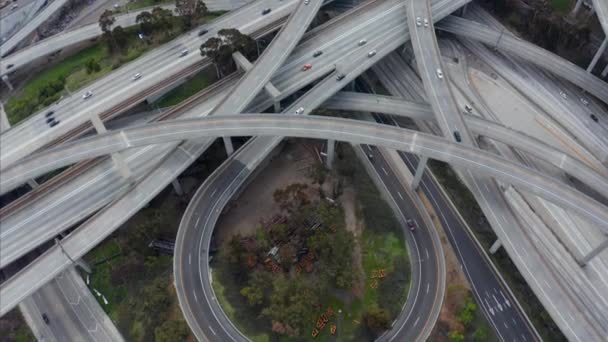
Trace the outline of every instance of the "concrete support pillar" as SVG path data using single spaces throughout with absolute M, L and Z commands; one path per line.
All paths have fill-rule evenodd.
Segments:
M 5 76 L 2 76 L 2 80 L 7 86 L 11 92 L 14 90 L 14 89 L 7 75 L 3 75 Z
M 416 190 L 419 184 L 427 164 L 428 158 L 429 157 L 423 156 L 420 160 L 418 164 L 414 178 L 411 185 L 412 190 Z
M 234 148 L 231 139 L 231 137 L 224 137 L 221 139 L 223 139 L 226 151 L 226 153 L 229 157 L 234 151 Z
M 331 139 L 327 140 L 327 150 L 326 165 L 328 169 L 332 169 L 333 159 L 334 161 L 335 149 L 335 140 Z
M 608 77 L 608 63 L 602 72 L 601 75 L 604 79 L 607 75 Z
M 27 184 L 33 189 L 37 188 L 40 185 L 33 179 L 31 179 L 27 181 Z
M 252 68 L 252 64 L 248 61 L 246 57 L 239 52 L 235 52 L 232 56 L 237 66 L 244 71 L 248 71 Z M 279 90 L 269 81 L 265 86 L 266 91 L 272 98 L 277 99 L 281 94 Z M 276 102 L 275 107 L 276 109 Z
M 595 14 L 595 6 L 594 8 L 592 4 L 588 17 L 589 15 L 589 17 Z
M 90 274 L 92 273 L 92 269 L 90 265 L 82 258 L 81 258 L 77 260 L 76 263 L 79 267 L 87 273 Z
M 586 266 L 588 262 L 608 247 L 608 238 L 602 242 L 602 243 L 595 247 L 595 248 L 582 258 L 581 262 L 581 266 Z
M 577 0 L 576 4 L 572 12 L 571 11 L 572 15 L 576 15 L 580 9 L 582 5 L 583 1 L 584 0 Z
M 111 156 L 115 164 L 122 176 L 126 179 L 130 179 L 132 176 L 131 172 L 126 163 L 122 157 L 119 153 L 113 153 Z M 99 116 L 97 114 L 93 115 L 92 114 L 90 119 L 92 123 L 98 134 L 103 134 L 107 132 L 107 130 L 104 125 Z
M 502 243 L 500 239 L 497 239 L 492 245 L 489 250 L 490 253 L 492 254 L 496 253 L 498 249 L 502 246 Z
M 280 101 L 274 101 L 274 112 L 276 113 L 280 113 L 281 111 L 281 106 Z
M 5 111 L 2 103 L 0 103 L 0 133 L 2 133 L 7 130 L 10 129 L 11 126 L 6 113 Z
M 593 58 L 587 69 L 587 72 L 590 73 L 592 72 L 597 63 L 601 57 L 605 50 L 608 45 L 608 36 L 606 36 L 596 53 Z
M 182 188 L 180 183 L 178 179 L 177 178 L 172 181 L 172 185 L 175 191 L 178 196 L 183 196 L 184 194 L 183 188 Z

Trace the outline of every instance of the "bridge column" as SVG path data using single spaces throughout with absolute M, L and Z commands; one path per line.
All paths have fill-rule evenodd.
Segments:
M 184 194 L 183 188 L 182 188 L 180 183 L 178 179 L 176 178 L 172 181 L 172 185 L 175 191 L 178 196 L 183 196 Z
M 326 165 L 328 169 L 332 169 L 332 166 L 335 154 L 335 140 L 331 139 L 327 139 L 327 150 Z
M 264 87 L 267 93 L 275 100 L 274 105 L 276 112 L 280 112 L 280 100 L 278 100 L 281 93 L 270 81 Z M 239 52 L 235 52 L 232 56 L 235 62 L 239 68 L 245 71 L 249 71 L 252 67 L 252 64 L 248 61 L 246 57 Z
M 608 63 L 602 72 L 601 75 L 604 79 L 607 75 L 608 77 Z
M 571 13 L 572 15 L 576 15 L 580 9 L 582 5 L 583 1 L 584 0 L 577 0 L 576 4 L 572 12 Z
M 55 242 L 60 248 L 63 254 L 74 264 L 80 267 L 87 273 L 91 274 L 92 272 L 90 265 L 83 259 L 82 258 L 75 260 L 69 255 L 63 247 L 61 243 L 61 239 L 55 238 Z
M 3 75 L 5 76 L 2 76 L 2 80 L 7 86 L 11 92 L 14 90 L 14 89 L 7 75 Z
M 608 247 L 608 238 L 605 240 L 589 252 L 587 255 L 583 256 L 583 257 L 580 263 L 582 267 L 586 266 L 589 261 L 599 254 L 605 249 Z
M 489 250 L 490 253 L 492 254 L 496 253 L 498 249 L 502 246 L 502 243 L 500 239 L 497 239 L 492 245 Z
M 420 160 L 416 169 L 416 172 L 413 180 L 411 184 L 411 188 L 415 191 L 417 188 L 424 172 L 428 159 L 428 157 L 424 156 L 420 158 Z
M 33 189 L 37 188 L 39 185 L 39 183 L 35 181 L 37 180 L 31 179 L 27 181 L 27 184 Z
M 115 165 L 119 170 L 122 176 L 126 179 L 130 179 L 132 176 L 131 172 L 128 167 L 126 163 L 122 157 L 119 153 L 113 153 L 111 156 L 113 160 Z M 103 134 L 107 132 L 105 126 L 98 115 L 95 114 L 90 117 L 91 122 L 96 130 L 98 134 Z
M 596 53 L 593 58 L 587 69 L 587 72 L 590 73 L 592 72 L 597 63 L 601 57 L 605 50 L 608 45 L 608 36 L 606 36 Z
M 234 152 L 234 148 L 231 139 L 231 137 L 224 137 L 222 138 L 225 146 L 227 156 L 229 156 Z
M 2 133 L 7 130 L 10 129 L 11 126 L 6 113 L 4 109 L 3 105 L 0 101 L 0 133 Z

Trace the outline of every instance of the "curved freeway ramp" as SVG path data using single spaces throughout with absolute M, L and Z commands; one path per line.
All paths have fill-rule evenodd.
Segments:
M 188 322 L 194 321 L 198 323 L 193 330 L 199 340 L 218 341 L 240 341 L 249 340 L 229 321 L 215 297 L 211 283 L 211 271 L 209 267 L 209 248 L 215 224 L 226 204 L 251 175 L 253 171 L 276 145 L 271 143 L 274 138 L 253 138 L 218 168 L 200 187 L 192 199 L 181 221 L 176 242 L 174 263 L 175 283 L 180 304 Z M 403 223 L 402 227 L 410 249 L 410 260 L 416 260 L 412 265 L 412 286 L 403 310 L 390 331 L 381 337 L 381 341 L 416 341 L 420 335 L 428 336 L 436 320 L 427 318 L 430 313 L 438 310 L 441 305 L 445 280 L 443 271 L 443 255 L 436 232 L 422 224 L 416 234 L 411 234 Z M 405 208 L 415 208 L 409 197 L 398 209 L 397 216 L 406 216 Z M 426 222 L 418 212 L 414 217 L 421 223 Z M 431 251 L 426 257 L 422 250 Z M 422 325 L 428 325 L 425 330 Z
M 322 139 L 334 139 L 359 144 L 378 145 L 422 155 L 479 173 L 489 175 L 546 199 L 563 207 L 571 209 L 597 223 L 604 231 L 608 232 L 608 209 L 588 196 L 573 189 L 559 181 L 546 176 L 535 170 L 522 166 L 490 153 L 455 143 L 447 143 L 445 139 L 415 131 L 344 119 L 294 116 L 286 117 L 258 114 L 248 114 L 243 116 L 236 115 L 161 122 L 140 127 L 103 134 L 63 146 L 41 154 L 53 153 L 56 158 L 67 158 L 76 153 L 91 157 L 108 154 L 139 146 L 159 144 L 172 141 L 191 140 L 208 136 L 289 136 Z

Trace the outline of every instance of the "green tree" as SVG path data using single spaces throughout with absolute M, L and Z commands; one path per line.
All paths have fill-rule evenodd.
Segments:
M 169 285 L 169 277 L 159 277 L 154 280 L 151 284 L 147 285 L 142 289 L 143 293 L 142 297 L 143 301 L 144 311 L 151 314 L 154 313 L 163 312 L 170 303 L 170 298 L 169 298 L 167 289 Z
M 120 26 L 116 26 L 112 31 L 112 35 L 114 44 L 116 50 L 120 51 L 124 51 L 127 47 L 128 41 L 129 40 L 127 32 Z
M 471 296 L 469 295 L 466 299 L 463 307 L 458 314 L 458 319 L 464 326 L 468 326 L 472 323 L 475 318 L 475 313 L 477 309 L 477 305 L 474 302 Z
M 165 342 L 184 341 L 188 337 L 189 331 L 185 321 L 180 319 L 178 320 L 170 320 L 166 321 L 161 325 L 155 328 L 154 333 L 155 338 L 155 342 Z
M 238 29 L 223 29 L 218 32 L 218 37 L 211 37 L 200 46 L 200 52 L 202 56 L 210 58 L 222 74 L 234 70 L 235 65 L 231 55 L 235 52 L 238 51 L 251 60 L 255 57 L 256 47 L 255 40 L 248 36 L 243 34 Z
M 267 298 L 272 290 L 272 275 L 265 271 L 256 271 L 251 274 L 250 278 L 246 287 L 243 287 L 240 291 L 241 295 L 245 297 L 247 301 L 250 306 L 256 306 L 262 304 L 266 296 Z
M 136 23 L 140 24 L 139 25 L 140 31 L 145 34 L 149 34 L 153 32 L 156 28 L 155 25 L 155 21 L 154 17 L 151 13 L 147 11 L 144 11 L 137 15 L 136 19 Z
M 99 24 L 101 29 L 103 33 L 108 34 L 110 34 L 111 30 L 111 26 L 113 25 L 115 21 L 114 14 L 111 10 L 105 10 L 101 15 L 99 20 Z
M 448 339 L 453 342 L 460 342 L 464 341 L 464 335 L 461 331 L 455 330 L 453 330 L 448 333 Z
M 476 329 L 473 334 L 473 340 L 477 342 L 483 342 L 488 340 L 489 334 L 488 329 L 484 326 L 483 326 Z
M 85 69 L 87 74 L 91 74 L 91 73 L 100 71 L 101 68 L 98 62 L 94 59 L 90 59 L 85 62 Z
M 390 327 L 390 317 L 389 312 L 385 309 L 375 306 L 373 306 L 364 313 L 363 317 L 363 321 L 368 330 L 376 336 L 378 336 Z
M 204 3 L 200 0 L 175 0 L 175 9 L 176 11 L 182 19 L 185 27 L 190 28 L 195 20 L 202 17 L 207 14 L 207 8 Z

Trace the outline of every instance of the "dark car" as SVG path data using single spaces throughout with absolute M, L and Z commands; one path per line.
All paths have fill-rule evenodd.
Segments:
M 314 52 L 313 57 L 317 57 L 323 54 L 323 52 L 319 50 L 319 51 Z
M 54 121 L 56 120 L 52 117 L 50 117 L 46 119 L 47 124 L 49 124 Z
M 206 29 L 201 29 L 203 30 L 199 31 L 198 36 L 202 36 L 207 33 L 208 33 L 208 30 Z
M 262 15 L 265 15 L 271 12 L 271 9 L 269 8 L 267 8 L 262 11 Z
M 9 69 L 13 67 L 15 65 L 13 64 L 8 64 L 6 68 Z
M 457 142 L 461 142 L 461 136 L 459 132 L 460 131 L 454 131 L 454 137 Z
M 52 111 L 47 112 L 45 115 L 45 117 L 49 118 L 50 117 L 54 114 L 54 111 L 50 110 Z
M 341 80 L 345 78 L 345 75 L 343 74 L 339 74 L 336 76 L 336 80 L 340 81 Z
M 42 317 L 43 319 L 46 324 L 50 324 L 50 320 L 46 314 L 44 313 L 43 312 Z
M 597 122 L 599 121 L 596 115 L 592 114 L 590 114 L 590 118 L 594 121 Z
M 416 225 L 415 221 L 411 219 L 407 219 L 406 221 L 408 228 L 412 231 L 414 231 L 416 229 Z
M 49 123 L 50 127 L 53 127 L 59 124 L 61 122 L 57 120 L 58 121 L 53 120 L 53 121 Z

